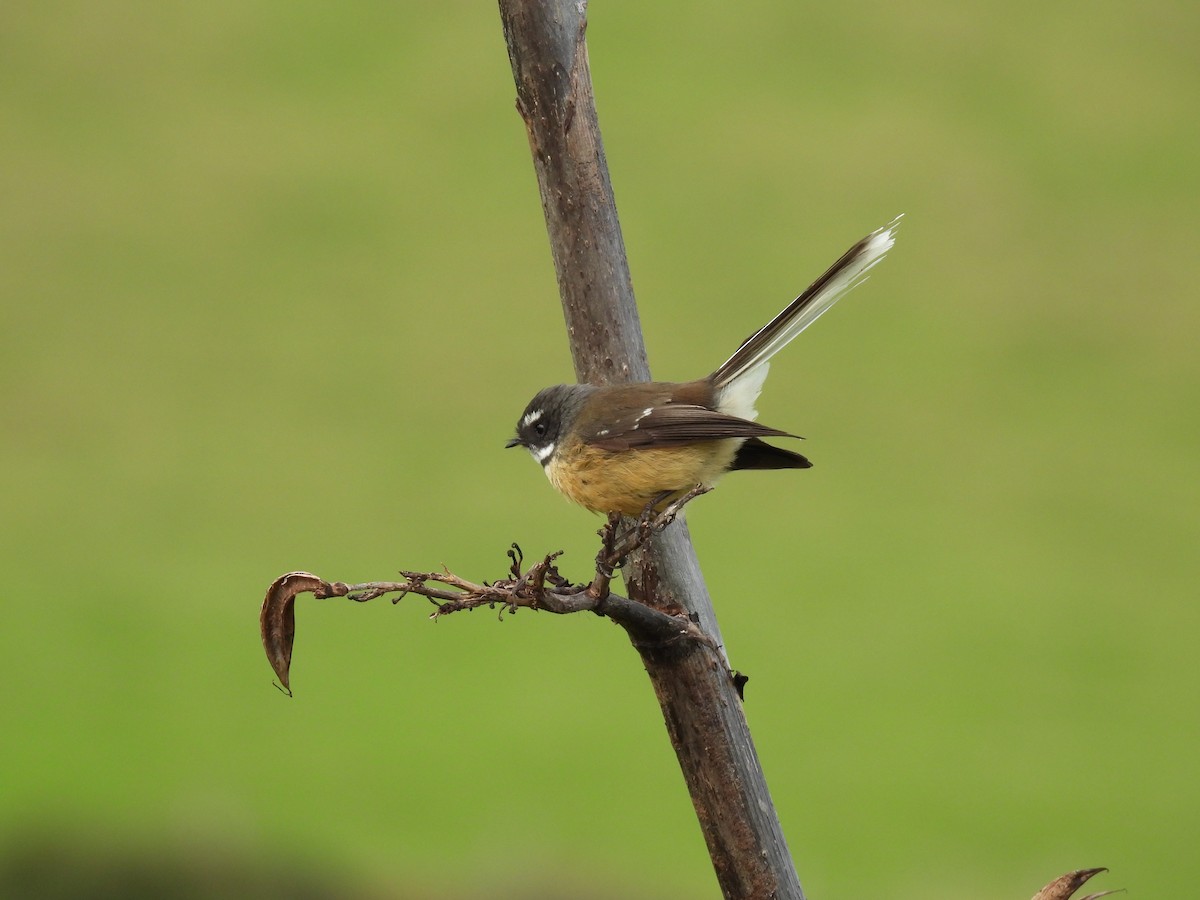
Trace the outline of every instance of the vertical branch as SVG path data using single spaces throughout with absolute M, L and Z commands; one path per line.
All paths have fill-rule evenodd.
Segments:
M 517 106 L 526 127 L 548 231 L 577 379 L 594 384 L 650 380 L 650 371 L 596 113 L 585 39 L 585 0 L 500 0 L 502 22 L 517 89 Z M 670 557 L 669 565 L 654 565 L 642 580 L 645 601 L 657 606 L 683 606 L 698 616 L 701 624 L 720 645 L 720 634 L 684 521 L 679 521 L 655 545 L 654 553 L 640 555 L 630 572 Z
M 595 109 L 585 40 L 586 0 L 498 0 L 517 91 L 517 107 L 525 123 L 544 210 L 577 377 L 595 384 L 649 379 L 649 369 Z M 636 645 L 656 691 L 725 898 L 804 898 L 765 782 L 735 686 L 723 655 L 695 640 L 658 645 Z M 632 597 L 653 607 L 686 611 L 720 646 L 720 633 L 685 523 L 678 520 L 631 560 L 624 573 Z
M 517 108 L 525 124 L 538 182 L 578 381 L 598 383 L 651 380 L 624 246 L 596 116 L 585 39 L 585 2 L 500 0 L 502 22 L 517 89 Z

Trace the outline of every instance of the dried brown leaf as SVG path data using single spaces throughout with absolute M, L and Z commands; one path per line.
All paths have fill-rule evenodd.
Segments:
M 1096 874 L 1108 871 L 1105 867 L 1078 870 L 1064 874 L 1045 886 L 1031 900 L 1068 900 L 1086 882 Z M 1089 895 L 1079 900 L 1094 900 L 1117 891 L 1105 891 Z
M 265 596 L 260 614 L 260 626 L 263 645 L 268 659 L 286 693 L 290 696 L 289 674 L 295 631 L 294 600 L 299 593 L 312 592 L 319 597 L 330 597 L 339 593 L 336 587 L 312 574 L 305 572 L 293 572 L 281 576 L 272 583 Z

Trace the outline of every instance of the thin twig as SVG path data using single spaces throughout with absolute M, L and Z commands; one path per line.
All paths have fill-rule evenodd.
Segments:
M 425 597 L 436 606 L 429 618 L 436 620 L 449 614 L 482 607 L 501 608 L 501 614 L 525 608 L 563 614 L 590 611 L 609 618 L 626 629 L 637 646 L 665 648 L 687 638 L 719 650 L 714 641 L 690 619 L 660 611 L 611 591 L 611 579 L 629 554 L 643 547 L 673 522 L 686 504 L 710 489 L 699 484 L 658 511 L 653 502 L 625 532 L 617 536 L 621 518 L 613 514 L 599 533 L 602 541 L 592 581 L 575 584 L 561 574 L 556 563 L 562 551 L 550 553 L 523 570 L 524 554 L 516 543 L 507 552 L 510 561 L 509 577 L 490 583 L 476 583 L 444 569 L 439 572 L 401 571 L 404 581 L 383 581 L 352 584 L 325 582 L 311 575 L 312 591 L 318 598 L 344 597 L 356 602 L 367 602 L 392 593 L 394 604 L 410 593 Z

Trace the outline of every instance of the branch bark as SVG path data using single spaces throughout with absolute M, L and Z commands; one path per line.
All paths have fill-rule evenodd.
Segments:
M 517 92 L 517 106 L 527 131 L 546 221 L 577 378 L 594 384 L 649 380 L 650 374 L 593 97 L 586 44 L 586 0 L 498 0 Z M 683 610 L 713 641 L 649 645 L 635 643 L 654 687 L 693 802 L 723 894 L 728 898 L 797 898 L 804 896 L 766 785 L 741 704 L 739 688 L 724 657 L 719 629 L 685 522 L 680 519 L 632 557 L 624 572 L 630 597 L 659 610 Z

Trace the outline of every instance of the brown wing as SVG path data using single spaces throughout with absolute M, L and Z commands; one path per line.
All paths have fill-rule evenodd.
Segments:
M 603 449 L 615 451 L 688 444 L 732 438 L 748 438 L 768 436 L 798 437 L 789 433 L 701 406 L 682 404 L 669 404 L 624 411 L 600 427 L 589 427 L 581 436 L 587 444 Z

